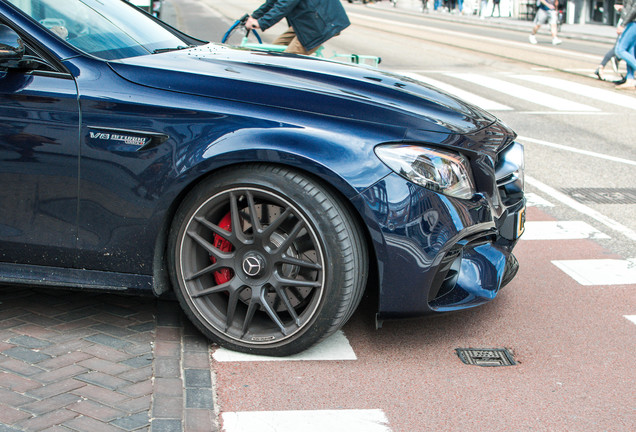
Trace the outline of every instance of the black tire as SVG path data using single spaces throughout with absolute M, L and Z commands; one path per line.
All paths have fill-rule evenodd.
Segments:
M 186 197 L 175 215 L 169 239 L 168 259 L 173 285 L 180 303 L 190 320 L 209 338 L 220 345 L 237 351 L 274 356 L 285 356 L 303 351 L 341 328 L 354 312 L 362 296 L 368 274 L 368 257 L 363 235 L 346 206 L 339 198 L 310 177 L 288 169 L 266 165 L 251 165 L 217 173 L 196 186 Z

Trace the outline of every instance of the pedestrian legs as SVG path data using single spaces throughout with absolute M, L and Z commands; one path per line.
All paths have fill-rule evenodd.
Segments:
M 634 72 L 636 69 L 636 22 L 630 22 L 625 28 L 616 45 L 616 56 L 626 61 L 627 69 L 626 82 L 623 84 L 616 87 L 618 89 L 636 89 L 636 81 L 634 78 Z

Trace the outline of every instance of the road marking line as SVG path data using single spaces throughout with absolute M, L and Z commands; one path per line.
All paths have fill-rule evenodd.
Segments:
M 631 240 L 636 240 L 636 232 L 612 219 L 595 210 L 576 201 L 570 197 L 543 183 L 527 175 L 525 177 L 525 181 L 529 184 L 549 195 L 553 198 L 570 207 L 592 218 L 605 225 L 611 229 L 620 233 Z
M 636 315 L 624 315 L 625 318 L 629 320 L 635 324 L 636 324 Z
M 571 57 L 576 57 L 588 59 L 594 61 L 598 61 L 598 55 L 583 53 L 556 48 L 551 46 L 533 45 L 527 42 L 521 42 L 506 40 L 489 36 L 481 36 L 473 33 L 469 33 L 438 28 L 428 28 L 428 31 L 438 34 L 444 34 L 464 37 L 468 37 L 472 40 L 481 40 L 491 42 L 495 41 L 500 44 L 517 47 L 526 50 L 531 49 L 534 51 L 541 51 L 552 54 L 557 53 Z M 404 30 L 399 34 L 418 38 L 407 30 L 407 28 L 418 31 L 426 30 L 427 28 L 419 24 L 406 23 L 398 19 L 394 20 L 390 20 L 352 12 L 347 12 L 348 17 L 356 19 L 352 24 L 375 28 L 369 21 L 387 24 L 393 26 L 397 25 Z M 396 33 L 396 31 L 391 32 Z
M 626 164 L 636 166 L 636 162 L 628 159 L 621 158 L 585 150 L 583 150 L 567 146 L 522 136 L 518 136 L 517 140 L 541 145 L 555 148 L 581 154 L 598 158 Z
M 483 109 L 491 111 L 497 111 L 512 110 L 512 108 L 508 106 L 488 99 L 438 80 L 415 73 L 411 72 L 397 72 L 400 74 L 428 84 L 464 100 Z
M 554 207 L 554 204 L 553 204 L 539 195 L 538 194 L 527 192 L 529 193 L 525 193 L 526 201 L 526 205 L 529 207 Z
M 388 420 L 384 412 L 379 409 L 353 409 L 349 410 L 307 410 L 285 411 L 260 411 L 228 412 L 221 414 L 225 432 L 294 432 L 302 430 L 304 432 L 389 432 Z
M 630 96 L 625 94 L 619 94 L 615 91 L 602 89 L 561 79 L 540 75 L 511 75 L 512 77 L 550 87 L 579 95 L 606 103 L 612 104 L 636 110 L 636 98 Z
M 336 333 L 320 343 L 298 354 L 286 357 L 273 357 L 241 353 L 222 348 L 216 350 L 213 355 L 214 359 L 219 362 L 237 362 L 260 361 L 329 361 L 352 360 L 357 360 L 357 357 L 346 337 L 342 331 L 337 331 Z
M 621 260 L 609 259 L 588 259 L 584 260 L 556 260 L 551 262 L 579 283 L 586 286 L 599 285 L 623 285 L 636 284 L 636 259 Z
M 525 230 L 520 240 L 561 240 L 584 239 L 606 239 L 611 238 L 583 221 L 529 221 L 525 223 Z
M 505 93 L 506 95 L 521 99 L 559 111 L 597 112 L 599 109 L 591 106 L 572 101 L 516 84 L 505 81 L 500 79 L 478 74 L 468 73 L 457 73 L 449 72 L 446 75 L 473 83 L 500 92 Z

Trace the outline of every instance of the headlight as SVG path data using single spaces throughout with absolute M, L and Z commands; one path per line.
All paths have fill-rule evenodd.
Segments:
M 412 182 L 437 192 L 458 198 L 469 199 L 474 195 L 475 191 L 468 161 L 464 156 L 452 152 L 411 145 L 382 145 L 375 148 L 376 155 L 391 169 L 403 177 Z

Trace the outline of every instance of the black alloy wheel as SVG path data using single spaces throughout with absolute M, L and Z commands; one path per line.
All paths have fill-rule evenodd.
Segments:
M 265 165 L 252 165 L 216 173 L 198 185 L 185 199 L 175 217 L 169 243 L 169 261 L 176 294 L 186 314 L 201 331 L 218 344 L 242 352 L 278 356 L 290 355 L 302 351 L 333 333 L 348 320 L 360 301 L 367 279 L 368 259 L 364 239 L 347 206 L 333 193 L 308 176 L 283 168 Z

